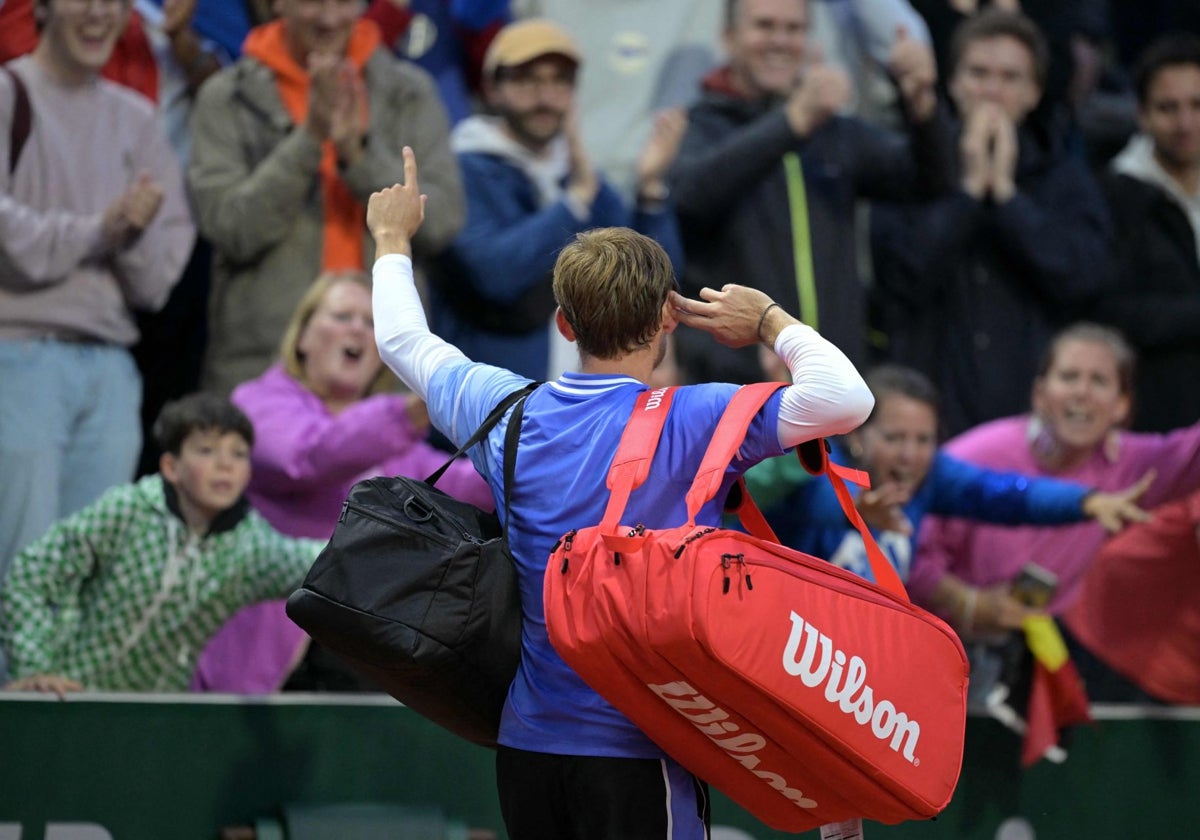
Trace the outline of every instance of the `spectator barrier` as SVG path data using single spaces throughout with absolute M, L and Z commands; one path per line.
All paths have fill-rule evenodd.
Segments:
M 277 817 L 285 803 L 391 803 L 435 807 L 454 823 L 504 833 L 494 786 L 493 753 L 450 735 L 386 697 L 373 695 L 279 695 L 257 698 L 216 695 L 70 694 L 65 702 L 49 695 L 0 695 L 0 840 L 216 840 L 221 828 Z M 970 718 L 963 776 L 951 806 L 934 822 L 865 827 L 871 840 L 993 840 L 1006 820 L 1025 820 L 1035 833 L 1010 835 L 1049 840 L 1191 836 L 1195 820 L 1189 813 L 1200 784 L 1200 708 L 1173 709 L 1096 706 L 1097 724 L 1075 731 L 1068 760 L 1062 766 L 1043 762 L 1022 775 L 1017 770 L 1018 739 L 990 718 Z M 740 828 L 759 840 L 792 836 L 769 831 L 720 795 L 714 794 L 713 822 Z

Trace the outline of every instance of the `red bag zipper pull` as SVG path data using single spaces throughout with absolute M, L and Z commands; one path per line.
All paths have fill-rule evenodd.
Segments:
M 730 587 L 730 577 L 728 573 L 731 560 L 736 559 L 736 555 L 726 554 L 721 555 L 721 563 L 724 574 L 723 579 L 722 594 L 728 594 Z
M 749 590 L 753 590 L 753 586 L 746 562 L 743 554 L 739 553 L 737 557 L 738 562 L 742 569 L 747 588 Z

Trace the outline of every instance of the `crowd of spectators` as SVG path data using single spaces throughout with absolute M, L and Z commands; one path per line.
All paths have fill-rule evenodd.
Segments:
M 402 179 L 405 146 L 420 160 L 427 219 L 415 241 L 417 278 L 435 331 L 473 357 L 543 381 L 572 368 L 570 348 L 557 343 L 550 272 L 560 248 L 589 227 L 632 226 L 665 246 L 685 294 L 731 282 L 760 288 L 874 373 L 876 413 L 832 451 L 873 475 L 857 503 L 918 602 L 944 614 L 969 644 L 993 648 L 1030 613 L 1009 588 L 1030 556 L 1058 579 L 1050 603 L 1096 699 L 1198 702 L 1194 607 L 1184 602 L 1132 623 L 1114 592 L 1163 593 L 1195 571 L 1173 559 L 1199 550 L 1200 392 L 1188 384 L 1200 364 L 1200 16 L 1183 3 L 1009 0 L 512 0 L 126 0 L 0 0 L 0 382 L 0 680 L 19 688 L 184 688 L 224 691 L 342 686 L 273 601 L 317 540 L 328 536 L 348 486 L 371 472 L 431 473 L 442 454 L 422 403 L 384 375 L 371 334 L 367 196 Z M 786 542 L 859 572 L 863 553 L 820 484 L 769 462 L 752 473 Z M 258 514 L 230 499 L 189 520 L 178 498 L 192 479 L 177 469 L 198 434 L 244 443 L 252 470 L 232 480 Z M 175 519 L 169 540 L 129 533 L 150 598 L 125 608 L 144 641 L 114 651 L 68 635 L 110 632 L 95 621 L 125 589 L 88 583 L 117 575 L 113 529 L 128 520 L 146 534 Z M 666 380 L 750 382 L 765 375 L 755 351 L 731 351 L 698 330 L 677 331 Z M 199 389 L 228 402 L 165 443 L 148 431 Z M 196 564 L 247 528 L 258 579 Z M 487 488 L 464 461 L 446 480 L 451 493 L 488 506 Z M 1160 512 L 1106 541 L 1134 502 Z

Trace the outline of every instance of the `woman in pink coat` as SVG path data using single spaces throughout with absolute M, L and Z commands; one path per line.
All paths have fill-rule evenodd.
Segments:
M 945 451 L 965 461 L 990 468 L 1079 482 L 1102 492 L 1126 488 L 1147 476 L 1149 483 L 1139 502 L 1147 510 L 1200 488 L 1200 423 L 1166 434 L 1133 433 L 1122 428 L 1132 411 L 1134 356 L 1125 340 L 1111 328 L 1079 323 L 1056 336 L 1033 385 L 1032 413 L 984 423 L 947 442 Z M 1057 616 L 1071 606 L 1078 594 L 1082 576 L 1107 535 L 1099 523 L 1087 522 L 1055 528 L 998 526 L 947 518 L 932 518 L 923 525 L 910 586 L 914 599 L 943 609 L 960 630 L 983 632 L 1019 628 L 1025 606 L 1010 598 L 1009 587 L 1027 561 L 1033 561 L 1057 576 L 1057 585 L 1046 609 Z
M 984 423 L 952 439 L 943 448 L 955 457 L 985 467 L 1077 482 L 1101 491 L 1115 491 L 1143 480 L 1147 487 L 1138 502 L 1149 510 L 1200 489 L 1200 423 L 1165 434 L 1132 433 L 1123 428 L 1132 411 L 1134 354 L 1122 336 L 1111 328 L 1079 323 L 1060 332 L 1052 342 L 1032 389 L 1032 413 Z M 1045 602 L 1035 607 L 1057 617 L 1070 610 L 1080 595 L 1084 575 L 1108 535 L 1099 523 L 1088 522 L 1051 528 L 1032 526 L 1006 527 L 958 519 L 927 517 L 923 524 L 908 589 L 914 600 L 943 614 L 963 637 L 972 659 L 972 696 L 979 699 L 1008 666 L 989 653 L 1003 647 L 1034 607 L 1013 589 L 1026 563 L 1033 562 L 1057 579 Z
M 236 387 L 231 398 L 253 422 L 258 440 L 252 454 L 252 477 L 247 493 L 252 504 L 275 528 L 288 535 L 328 539 L 350 487 L 361 478 L 384 474 L 426 477 L 450 456 L 426 443 L 430 422 L 423 402 L 413 395 L 392 392 L 395 382 L 380 361 L 374 338 L 369 276 L 357 272 L 319 276 L 299 303 L 282 340 L 281 360 L 259 377 Z M 256 694 L 278 690 L 305 652 L 309 637 L 286 617 L 281 600 L 243 609 L 207 645 L 193 680 L 192 689 Z M 491 511 L 494 505 L 487 485 L 465 458 L 454 463 L 437 484 L 445 492 Z

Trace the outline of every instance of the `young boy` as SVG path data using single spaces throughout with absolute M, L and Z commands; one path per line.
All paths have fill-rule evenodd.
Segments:
M 83 690 L 136 691 L 184 691 L 205 642 L 233 612 L 253 601 L 284 597 L 297 587 L 324 543 L 287 537 L 275 532 L 247 503 L 242 494 L 249 480 L 253 428 L 244 414 L 227 400 L 208 394 L 194 394 L 165 406 L 153 430 L 163 452 L 159 474 L 110 490 L 90 506 L 64 519 L 16 556 L 0 598 L 0 640 L 7 650 L 13 679 L 7 689 L 63 692 Z

